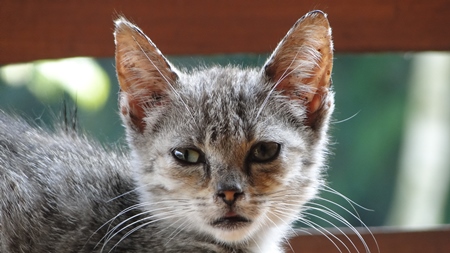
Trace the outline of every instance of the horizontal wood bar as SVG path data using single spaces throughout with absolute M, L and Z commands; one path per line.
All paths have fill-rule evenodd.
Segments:
M 189 1 L 167 0 L 163 1 L 137 0 L 131 2 L 116 0 L 106 1 L 68 0 L 62 1 L 2 0 L 0 10 L 0 64 L 52 58 L 79 56 L 109 57 L 113 55 L 113 18 L 119 14 L 123 14 L 136 23 L 146 32 L 165 54 L 177 55 L 184 54 L 206 54 L 251 52 L 255 53 L 270 52 L 298 18 L 313 9 L 321 9 L 328 13 L 334 34 L 336 52 L 420 51 L 425 50 L 450 50 L 450 33 L 448 29 L 450 22 L 450 0 L 344 0 L 340 1 L 330 0 L 305 1 L 289 0 L 252 0 L 248 1 L 234 0 L 221 0 L 213 1 L 203 0 Z
M 365 229 L 358 229 L 367 245 L 371 253 L 446 253 L 450 252 L 450 226 L 445 226 L 424 230 L 405 230 L 381 227 L 377 228 L 371 228 L 374 237 Z M 294 251 L 290 250 L 287 252 L 308 253 L 334 253 L 339 252 L 338 246 L 342 252 L 367 252 L 357 235 L 348 229 L 344 229 L 345 236 L 336 229 L 330 229 L 332 235 L 328 234 L 329 239 L 324 235 L 318 232 L 312 231 L 308 231 L 309 234 L 299 231 L 299 235 L 291 239 L 290 243 Z M 339 242 L 336 238 L 342 241 L 346 246 Z M 351 240 L 355 246 L 349 241 Z

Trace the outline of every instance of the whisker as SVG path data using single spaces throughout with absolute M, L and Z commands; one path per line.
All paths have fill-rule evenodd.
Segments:
M 146 205 L 143 203 L 139 203 L 141 204 L 138 204 L 128 207 L 112 218 L 107 221 L 96 230 L 95 230 L 89 238 L 89 239 L 93 237 L 92 236 L 99 232 L 102 228 L 109 224 L 109 226 L 107 229 L 107 231 L 109 231 L 111 227 L 111 225 L 117 218 L 126 213 L 130 211 Z M 107 236 L 105 234 L 95 246 L 94 248 L 98 247 L 98 246 L 102 240 Z
M 354 114 L 351 116 L 345 119 L 337 121 L 332 122 L 332 124 L 339 124 L 350 120 L 357 116 L 361 111 L 360 109 L 359 111 Z
M 150 224 L 161 221 L 162 220 L 170 219 L 177 216 L 178 215 L 170 215 L 172 216 L 168 216 L 154 220 L 149 221 L 142 224 L 132 229 L 128 232 L 113 246 L 109 252 L 110 252 L 115 248 L 124 240 L 130 235 L 141 228 Z M 123 231 L 128 228 L 135 225 L 135 224 L 157 217 L 157 215 L 153 215 L 155 216 L 149 216 L 141 219 L 137 221 L 133 222 L 122 228 L 112 235 L 108 237 L 104 244 L 103 245 L 101 252 L 103 252 L 104 248 L 108 243 L 110 240 Z M 171 213 L 177 213 L 177 211 L 176 210 Z
M 328 186 L 324 185 L 325 189 L 321 189 L 327 192 L 331 193 L 343 198 L 346 202 L 348 202 L 353 209 L 355 211 L 356 215 L 341 205 L 325 198 L 317 197 L 317 199 L 327 202 L 339 207 L 352 216 L 367 230 L 374 242 L 377 248 L 377 251 L 380 252 L 379 246 L 377 241 L 371 230 L 368 227 L 362 220 L 359 215 L 355 207 L 356 206 L 364 210 L 369 211 L 374 211 L 372 210 L 364 207 L 358 204 L 341 193 L 332 188 Z M 309 202 L 312 203 L 314 202 Z
M 300 232 L 308 235 L 312 235 L 312 233 L 305 228 L 296 228 L 295 230 L 299 231 Z
M 359 253 L 359 251 L 358 249 L 351 239 L 337 226 L 333 223 L 326 219 L 318 215 L 312 214 L 313 213 L 304 212 L 305 215 L 309 215 L 310 216 L 315 217 L 323 221 L 324 221 L 329 224 L 342 234 L 352 245 L 355 250 Z M 349 252 L 351 252 L 347 246 L 345 246 Z
M 109 224 L 109 227 L 107 229 L 108 232 L 111 226 L 111 223 L 114 222 L 115 218 L 116 220 L 120 214 L 110 219 L 104 223 L 98 228 L 94 231 L 87 241 L 88 241 L 97 233 L 104 227 L 108 224 Z M 95 248 L 97 248 L 101 242 L 106 236 L 106 233 L 97 243 L 94 247 Z
M 254 242 L 254 243 L 259 250 L 258 252 L 263 252 L 256 240 L 252 237 L 249 238 Z
M 164 244 L 166 245 L 179 234 L 183 231 L 183 229 L 179 229 L 187 222 L 188 222 L 188 219 L 184 219 L 186 220 L 182 222 L 168 237 L 169 237 L 169 240 Z M 179 219 L 172 223 L 173 224 L 174 224 L 186 217 L 180 217 Z M 178 233 L 177 231 L 178 229 Z
M 332 193 L 343 198 L 345 200 L 353 207 L 353 205 L 354 205 L 364 210 L 369 211 L 373 211 L 373 210 L 366 208 L 360 205 L 344 195 L 336 190 L 326 185 L 323 185 L 324 188 L 320 189 L 327 192 Z M 356 213 L 356 210 L 355 211 Z
M 147 206 L 160 204 L 165 203 L 179 203 L 180 201 L 183 202 L 188 202 L 185 200 L 177 199 L 179 200 L 167 200 L 149 203 L 142 203 L 136 204 L 127 208 L 123 210 L 114 217 L 107 221 L 95 231 L 94 231 L 90 237 L 91 239 L 94 234 L 95 234 L 101 229 L 108 224 L 109 224 L 109 226 L 107 230 L 109 234 L 109 232 L 111 227 L 111 225 L 117 218 L 126 213 L 136 209 L 139 208 Z M 102 240 L 107 236 L 105 235 L 96 245 L 95 247 L 97 247 Z
M 162 233 L 168 229 L 172 227 L 170 226 L 166 226 L 166 227 L 162 229 L 155 233 L 155 234 L 159 234 Z M 181 217 L 175 221 L 171 223 L 173 224 L 172 225 L 176 223 L 185 218 L 184 216 L 182 217 Z M 176 215 L 171 216 L 174 217 L 176 217 Z M 174 233 L 172 232 L 170 235 L 171 235 Z
M 346 245 L 338 238 L 333 234 L 327 230 L 321 227 L 316 223 L 305 219 L 306 218 L 302 218 L 298 220 L 298 221 L 305 224 L 314 229 L 327 238 L 336 248 L 340 253 L 343 253 L 339 246 L 334 241 L 329 235 L 331 235 L 331 236 L 342 244 L 348 249 Z
M 165 208 L 160 208 L 141 212 L 128 218 L 118 224 L 112 229 L 108 229 L 108 231 L 102 239 L 107 238 L 118 229 L 118 228 L 131 220 L 132 220 L 140 216 L 155 212 L 155 211 L 159 211 L 173 208 L 171 207 L 163 207 Z M 157 215 L 152 215 L 149 217 L 154 217 Z M 132 222 L 130 225 L 133 224 Z
M 366 252 L 371 252 L 367 244 L 361 234 L 348 221 L 336 212 L 325 206 L 318 203 L 312 202 L 307 202 L 304 206 L 309 209 L 316 210 L 328 215 L 333 218 L 340 222 L 351 229 L 362 243 L 364 247 Z M 288 196 L 297 196 L 293 194 L 286 194 L 286 191 L 279 191 L 272 194 L 272 200 L 276 200 L 277 202 L 275 206 L 280 208 L 282 207 L 293 208 L 297 208 L 304 202 L 300 200 L 291 200 L 288 202 L 284 202 L 287 195 Z M 362 221 L 360 217 L 354 214 L 350 211 L 344 207 L 334 202 L 324 198 L 316 197 L 316 199 L 322 200 L 337 206 L 343 210 L 348 213 L 362 224 L 366 230 L 370 233 L 376 244 L 376 240 L 370 230 Z M 324 221 L 328 223 L 334 227 L 340 232 L 351 242 L 353 247 L 358 251 L 355 245 L 345 233 L 333 223 L 319 216 L 312 214 L 308 215 L 315 217 Z M 341 194 L 336 194 L 342 197 L 351 204 L 353 203 L 358 206 L 360 206 Z M 276 210 L 276 212 L 285 215 L 285 211 Z M 332 190 L 327 190 L 328 192 L 336 193 Z M 320 207 L 320 208 L 310 206 L 313 205 Z M 307 211 L 303 213 L 308 214 Z M 353 209 L 355 207 L 352 205 Z
M 109 253 L 110 253 L 124 240 L 130 235 L 143 227 L 144 227 L 155 222 L 156 221 L 148 221 L 150 222 L 146 222 L 134 228 L 128 232 L 114 245 L 113 246 L 108 252 Z M 102 253 L 103 251 L 103 247 L 101 251 Z
M 320 198 L 316 198 L 318 199 L 334 205 L 340 208 L 350 215 L 355 219 L 363 226 L 367 229 L 369 229 L 368 228 L 362 220 L 359 215 L 356 215 L 346 208 L 339 204 L 327 199 L 318 197 Z M 329 208 L 324 205 L 315 202 L 311 202 L 307 204 L 310 205 L 315 205 L 326 209 L 332 212 L 338 214 L 330 208 Z M 342 217 L 341 215 L 340 217 Z
M 356 206 L 364 210 L 369 211 L 374 211 L 370 209 L 368 209 L 358 204 L 341 193 L 330 187 L 325 185 L 324 184 L 322 190 L 336 195 L 342 198 L 348 203 L 349 203 L 353 210 L 355 211 L 356 215 L 346 208 L 339 204 L 333 201 L 320 197 L 316 197 L 316 199 L 321 200 L 334 205 L 340 208 L 357 220 L 368 232 L 373 240 L 377 248 L 377 251 L 380 252 L 379 246 L 377 241 L 371 230 L 368 227 L 362 220 L 359 215 L 355 207 Z M 341 216 L 336 213 L 336 212 L 325 206 L 314 202 L 310 202 L 307 204 L 314 204 L 321 207 L 322 208 L 324 208 L 340 217 L 344 220 L 346 220 Z
M 317 208 L 309 206 L 308 207 L 308 208 L 319 211 L 326 214 L 335 219 L 341 222 L 353 231 L 364 245 L 366 252 L 370 252 L 370 250 L 364 239 L 358 230 L 349 222 L 342 216 L 338 214 L 338 213 L 327 207 L 323 205 L 316 203 L 311 202 L 310 205 L 315 205 L 321 208 Z M 361 223 L 362 226 L 368 231 L 371 236 L 377 247 L 378 249 L 378 244 L 375 237 L 368 227 L 365 224 L 360 218 L 343 207 L 340 206 L 340 207 L 348 213 L 354 218 Z M 338 206 L 339 205 L 331 201 L 324 199 L 324 200 L 334 204 Z
M 267 214 L 264 214 L 265 218 L 273 224 L 276 229 L 280 234 L 284 234 L 282 230 L 280 229 L 279 229 L 278 225 L 269 218 Z M 292 251 L 293 252 L 295 252 L 292 246 L 287 238 L 283 235 L 283 238 Z M 276 215 L 272 213 L 272 214 L 276 216 Z M 284 221 L 281 219 L 280 219 L 280 220 Z
M 106 201 L 106 203 L 112 202 L 113 201 L 119 198 L 123 197 L 136 191 L 140 188 L 147 186 L 145 185 L 141 185 L 143 186 L 139 186 L 135 188 L 134 189 L 119 195 Z

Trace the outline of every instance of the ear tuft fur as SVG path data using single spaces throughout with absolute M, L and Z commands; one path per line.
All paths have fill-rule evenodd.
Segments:
M 325 13 L 318 11 L 313 11 L 300 18 L 279 44 L 265 65 L 264 70 L 267 77 L 276 86 L 275 89 L 286 95 L 292 100 L 296 100 L 305 105 L 307 109 L 307 117 L 306 124 L 310 126 L 314 126 L 317 116 L 321 113 L 321 110 L 327 109 L 327 97 L 331 83 L 331 76 L 333 60 L 333 45 L 331 35 L 331 30 Z
M 168 99 L 171 86 L 175 84 L 178 77 L 175 69 L 162 54 L 152 41 L 136 26 L 123 17 L 119 17 L 115 22 L 115 32 L 114 32 L 116 47 L 116 70 L 121 89 L 120 102 L 120 110 L 126 124 L 141 132 L 146 128 L 145 118 L 147 112 L 162 104 Z

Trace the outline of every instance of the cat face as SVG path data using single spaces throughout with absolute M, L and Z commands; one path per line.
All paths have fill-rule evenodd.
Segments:
M 326 134 L 329 118 L 333 108 L 333 94 L 329 89 L 332 64 L 332 51 L 331 32 L 325 15 L 320 12 L 311 12 L 297 22 L 261 69 L 244 69 L 230 66 L 193 70 L 189 72 L 180 72 L 168 62 L 152 42 L 135 26 L 122 18 L 116 21 L 116 63 L 118 76 L 121 87 L 120 110 L 132 151 L 135 172 L 144 209 L 148 210 L 152 221 L 157 221 L 177 231 L 190 231 L 212 237 L 219 242 L 235 244 L 254 240 L 271 230 L 282 234 L 299 215 L 303 205 L 315 196 L 321 184 L 321 174 L 326 146 Z

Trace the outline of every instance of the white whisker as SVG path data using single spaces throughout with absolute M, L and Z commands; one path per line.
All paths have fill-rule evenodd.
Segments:
M 345 200 L 353 207 L 353 205 L 354 205 L 364 210 L 369 211 L 373 211 L 373 210 L 366 208 L 358 204 L 341 193 L 330 187 L 326 185 L 323 185 L 324 188 L 321 190 L 332 193 L 343 198 Z M 356 210 L 355 211 L 356 213 Z
M 346 245 L 338 238 L 333 234 L 327 230 L 318 225 L 318 224 L 308 220 L 307 220 L 303 218 L 299 219 L 299 222 L 303 223 L 314 229 L 327 238 L 336 248 L 340 253 L 343 253 L 339 246 L 334 241 L 334 240 L 330 238 L 332 237 L 338 241 L 348 249 Z M 331 236 L 331 237 L 329 236 L 330 234 Z
M 291 245 L 289 241 L 284 235 L 285 233 L 280 229 L 276 223 L 272 221 L 273 220 L 269 218 L 267 214 L 264 214 L 266 219 L 273 224 L 276 230 L 281 234 L 283 234 L 283 238 L 292 251 L 293 252 L 295 252 Z M 284 222 L 281 218 L 280 220 Z M 272 214 L 276 216 L 276 215 L 272 213 Z
M 313 204 L 320 207 L 321 208 L 309 207 L 309 208 L 313 210 L 316 210 L 328 215 L 342 223 L 349 228 L 350 228 L 363 244 L 366 251 L 366 252 L 370 252 L 370 250 L 367 244 L 362 236 L 358 230 L 349 222 L 343 217 L 334 211 L 327 207 L 319 204 L 317 203 L 310 203 L 308 204 Z M 347 210 L 346 211 L 351 215 L 360 222 L 363 226 L 369 233 L 373 239 L 376 244 L 377 244 L 376 240 L 374 236 L 370 230 L 361 220 L 361 219 Z
M 131 220 L 132 220 L 140 216 L 155 212 L 155 211 L 159 211 L 167 209 L 171 209 L 171 207 L 167 207 L 163 208 L 160 208 L 149 211 L 147 211 L 141 212 L 126 219 L 118 224 L 112 229 L 108 229 L 108 231 L 102 239 L 107 238 L 107 240 L 111 237 L 109 236 L 115 232 L 118 228 Z M 155 215 L 157 214 L 149 216 L 150 217 L 155 217 L 158 215 Z M 131 225 L 135 224 L 133 223 L 129 224 Z M 127 228 L 127 227 L 128 226 L 124 227 Z
M 158 222 L 163 220 L 170 219 L 177 216 L 178 215 L 170 215 L 172 216 L 168 216 L 154 220 L 149 221 L 136 227 L 132 229 L 128 232 L 111 248 L 110 252 L 125 239 L 131 234 L 138 230 L 139 229 L 150 224 Z M 137 224 L 153 218 L 158 216 L 156 215 L 152 216 L 149 216 L 141 219 L 137 221 L 133 222 L 122 228 L 115 233 L 109 236 L 104 243 L 101 251 L 103 252 L 104 247 L 106 246 L 109 241 L 124 230 Z M 173 211 L 173 213 L 178 213 L 175 211 Z
M 348 236 L 348 235 L 344 232 L 337 226 L 333 223 L 326 219 L 322 217 L 311 213 L 305 212 L 304 213 L 305 215 L 309 215 L 310 216 L 315 217 L 323 221 L 324 221 L 329 224 L 342 234 L 352 245 L 355 250 L 359 253 L 359 251 L 355 244 L 353 242 Z M 351 251 L 347 248 L 349 247 L 345 246 L 350 253 Z M 353 227 L 352 230 L 354 229 Z M 364 241 L 363 239 L 362 241 Z M 366 248 L 366 245 L 365 246 Z
M 160 204 L 163 203 L 173 203 L 186 202 L 186 200 L 166 200 L 157 202 L 149 203 L 141 203 L 128 207 L 106 222 L 95 231 L 94 232 L 90 237 L 90 238 L 106 225 L 109 224 L 109 226 L 107 230 L 108 231 L 96 245 L 97 248 L 101 241 L 107 237 L 107 234 L 111 233 L 111 226 L 112 224 L 117 218 L 126 213 L 136 209 L 139 208 L 147 206 Z M 134 216 L 133 217 L 141 215 L 146 213 L 148 212 L 144 212 Z M 123 222 L 118 225 L 116 225 L 116 227 L 121 225 Z M 159 210 L 159 209 L 155 209 L 157 210 Z M 128 218 L 127 221 L 129 220 Z
M 137 191 L 140 188 L 142 188 L 146 186 L 147 185 L 144 185 L 136 187 L 134 189 L 119 195 L 106 201 L 106 203 L 112 202 L 113 201 L 117 199 L 125 196 L 132 193 Z
M 258 252 L 263 252 L 256 240 L 252 237 L 249 239 L 251 239 L 259 250 Z
M 378 243 L 375 237 L 371 231 L 368 227 L 361 219 L 359 215 L 354 206 L 356 206 L 363 209 L 364 210 L 369 211 L 373 211 L 358 204 L 339 192 L 335 190 L 328 186 L 323 186 L 327 188 L 322 190 L 329 192 L 338 196 L 341 197 L 348 202 L 353 209 L 355 211 L 356 215 L 341 205 L 325 198 L 317 197 L 317 199 L 330 203 L 340 208 L 349 214 L 359 222 L 368 232 L 375 243 L 378 252 L 380 252 Z M 336 213 L 330 209 L 328 210 L 334 213 Z M 319 205 L 321 204 L 316 203 L 314 204 Z M 311 204 L 315 202 L 313 202 L 308 203 Z M 326 206 L 320 205 L 324 207 Z
M 184 221 L 168 236 L 169 238 L 165 244 L 166 245 L 180 233 L 184 230 L 182 229 L 181 229 L 185 223 L 186 223 L 190 220 L 186 219 L 184 220 L 186 221 Z M 186 217 L 180 217 L 179 219 L 172 223 L 174 224 L 185 218 Z
M 360 109 L 359 111 L 354 114 L 351 116 L 345 119 L 333 122 L 331 123 L 335 124 L 339 124 L 350 120 L 357 116 L 361 111 Z

